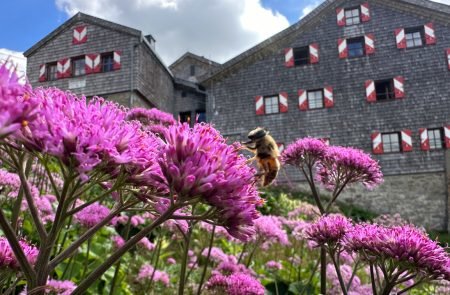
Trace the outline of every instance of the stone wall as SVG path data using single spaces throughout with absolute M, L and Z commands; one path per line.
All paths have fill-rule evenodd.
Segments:
M 384 183 L 374 190 L 369 191 L 360 185 L 349 186 L 337 200 L 352 204 L 360 208 L 379 214 L 392 214 L 399 213 L 403 218 L 408 220 L 414 224 L 430 229 L 442 231 L 447 229 L 448 218 L 447 213 L 447 185 L 445 173 L 426 173 L 422 174 L 415 174 L 392 176 L 385 177 Z M 309 192 L 309 187 L 306 183 L 302 182 L 298 186 L 302 191 Z M 320 193 L 324 195 L 329 195 L 323 188 Z

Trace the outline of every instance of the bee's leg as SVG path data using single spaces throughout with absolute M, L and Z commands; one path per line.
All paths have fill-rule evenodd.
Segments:
M 253 157 L 248 159 L 247 159 L 246 163 L 249 164 L 256 160 L 256 156 Z

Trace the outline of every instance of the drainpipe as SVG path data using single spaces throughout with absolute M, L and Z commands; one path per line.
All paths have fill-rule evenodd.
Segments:
M 134 53 L 136 49 L 142 41 L 142 35 L 141 33 L 139 42 L 135 44 L 132 46 L 131 55 L 131 60 L 130 79 L 130 88 L 129 105 L 130 109 L 133 105 L 133 100 L 134 82 L 134 72 L 135 68 L 134 61 Z

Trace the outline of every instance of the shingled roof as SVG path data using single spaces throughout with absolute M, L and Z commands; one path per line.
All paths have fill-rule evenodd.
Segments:
M 280 50 L 278 44 L 289 37 L 293 34 L 303 30 L 307 30 L 312 25 L 320 20 L 319 16 L 330 8 L 336 8 L 339 4 L 346 0 L 326 0 L 310 13 L 296 23 L 235 57 L 218 67 L 209 75 L 205 77 L 200 83 L 205 85 L 209 82 L 219 80 L 231 73 L 245 66 L 253 63 L 258 57 L 262 57 Z M 450 6 L 428 0 L 374 0 L 377 2 L 383 2 L 389 5 L 398 7 L 398 8 L 415 12 L 421 14 L 428 12 L 433 14 L 435 18 L 445 22 L 450 23 Z
M 161 58 L 153 48 L 147 39 L 142 32 L 142 31 L 129 27 L 112 22 L 80 12 L 79 12 L 76 14 L 46 36 L 30 48 L 24 52 L 24 56 L 28 57 L 34 53 L 40 48 L 54 38 L 67 29 L 71 27 L 78 22 L 81 21 L 99 26 L 115 31 L 133 36 L 140 38 L 140 42 L 144 44 L 156 58 L 157 60 L 170 75 L 172 78 L 173 76 L 172 74 Z
M 220 66 L 220 64 L 216 62 L 206 58 L 204 56 L 200 56 L 190 52 L 187 52 L 184 54 L 169 66 L 170 69 L 173 69 L 174 67 L 185 59 L 190 57 L 203 63 L 216 67 Z

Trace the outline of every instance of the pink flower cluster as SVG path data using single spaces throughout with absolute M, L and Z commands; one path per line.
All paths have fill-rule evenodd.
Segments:
M 159 270 L 155 270 L 154 267 L 148 264 L 144 264 L 140 269 L 137 279 L 140 280 L 145 280 L 147 281 L 152 279 L 153 276 L 153 282 L 159 282 L 166 286 L 169 286 L 170 282 L 169 275 L 165 272 Z
M 3 169 L 0 169 L 0 191 L 2 195 L 4 195 L 8 197 L 10 192 L 14 192 L 17 193 L 20 188 L 21 184 L 20 179 L 18 175 L 14 173 L 11 173 Z
M 265 265 L 266 268 L 270 270 L 281 270 L 283 268 L 281 263 L 276 261 L 270 260 L 272 261 L 268 261 Z
M 59 158 L 67 165 L 74 168 L 86 179 L 89 172 L 98 167 L 114 176 L 118 174 L 122 166 L 126 167 L 126 171 L 131 175 L 135 181 L 140 180 L 144 177 L 141 173 L 145 173 L 153 167 L 155 155 L 158 145 L 158 141 L 156 137 L 142 131 L 138 122 L 129 122 L 125 121 L 126 114 L 125 110 L 117 104 L 105 101 L 100 98 L 94 98 L 88 102 L 85 97 L 79 98 L 68 92 L 52 88 L 34 90 L 29 96 L 40 102 L 35 120 L 31 121 L 18 137 L 27 145 L 29 149 L 47 153 Z
M 133 108 L 128 111 L 126 119 L 129 120 L 137 120 L 146 125 L 159 125 L 170 126 L 176 124 L 176 122 L 172 114 L 167 113 L 159 110 L 155 108 L 150 109 L 138 108 Z
M 315 222 L 311 224 L 309 228 L 306 231 L 308 238 L 313 241 L 319 245 L 327 245 L 331 248 L 335 248 L 341 241 L 345 234 L 353 228 L 352 221 L 344 216 L 336 214 L 330 215 L 325 215 L 320 218 Z
M 368 188 L 373 188 L 383 182 L 383 176 L 378 162 L 374 160 L 367 154 L 361 150 L 349 147 L 327 146 L 322 140 L 311 138 L 302 138 L 287 147 L 281 156 L 281 160 L 285 164 L 311 169 L 317 165 L 316 179 L 328 189 L 333 190 L 337 187 L 339 188 L 346 185 L 359 182 L 363 184 Z
M 412 272 L 416 272 L 433 279 L 443 279 L 450 280 L 450 258 L 448 253 L 436 242 L 432 240 L 422 231 L 411 225 L 401 226 L 386 227 L 374 224 L 362 224 L 354 226 L 354 229 L 348 232 L 343 239 L 346 250 L 358 253 L 364 259 L 373 263 L 384 263 L 387 259 L 394 265 L 400 265 Z
M 20 266 L 7 239 L 3 237 L 0 237 L 0 269 L 5 268 L 12 270 L 19 270 Z M 26 257 L 30 264 L 34 265 L 36 261 L 39 251 L 35 246 L 29 244 L 23 240 L 20 240 L 19 243 Z
M 215 294 L 242 295 L 263 295 L 265 291 L 264 286 L 257 280 L 253 277 L 247 274 L 241 273 L 234 273 L 228 276 L 220 275 L 214 275 L 207 281 L 206 288 Z
M 94 226 L 104 219 L 106 216 L 110 214 L 110 209 L 102 205 L 97 202 L 96 202 L 78 212 L 74 215 L 76 221 L 84 227 L 89 228 Z M 115 224 L 115 219 L 111 220 L 111 224 Z
M 352 295 L 372 295 L 372 286 L 369 284 L 362 284 L 361 280 L 356 273 L 353 277 L 353 268 L 349 265 L 345 264 L 340 266 L 340 272 L 345 283 L 348 284 L 351 279 L 351 284 L 347 285 L 349 286 L 347 294 Z M 336 272 L 336 268 L 331 264 L 327 264 L 327 278 L 330 282 L 330 288 L 327 292 L 331 295 L 338 295 L 342 294 L 342 290 L 340 289 L 339 280 Z
M 34 119 L 34 111 L 37 104 L 36 100 L 30 97 L 28 93 L 31 89 L 28 85 L 24 86 L 19 83 L 19 79 L 11 63 L 7 61 L 0 65 L 0 139 L 1 139 L 15 132 L 24 126 L 27 126 L 28 122 Z
M 253 233 L 251 227 L 254 221 L 259 215 L 256 208 L 260 201 L 254 178 L 255 171 L 247 165 L 245 157 L 238 154 L 236 146 L 227 145 L 225 139 L 211 125 L 203 124 L 197 124 L 191 129 L 186 123 L 169 127 L 165 136 L 167 143 L 161 150 L 158 161 L 165 179 L 157 178 L 157 181 L 165 182 L 172 192 L 176 193 L 177 200 L 181 202 L 197 198 L 215 208 L 217 213 L 215 217 L 217 221 L 226 228 L 231 235 L 242 240 L 248 240 Z
M 45 293 L 48 294 L 69 295 L 76 289 L 77 285 L 71 281 L 66 280 L 64 281 L 49 279 L 47 282 L 46 289 Z
M 254 239 L 258 239 L 266 242 L 270 244 L 275 243 L 279 243 L 282 245 L 290 245 L 289 239 L 286 232 L 283 228 L 283 224 L 277 216 L 262 216 L 254 221 L 255 225 L 256 235 Z
M 361 183 L 370 189 L 375 187 L 383 182 L 383 175 L 380 167 L 377 161 L 373 160 L 368 154 L 358 149 L 347 147 L 331 146 L 327 148 L 325 156 L 319 163 L 318 171 L 316 176 L 318 181 L 324 185 L 328 189 L 333 190 L 337 184 L 344 184 Z
M 307 137 L 307 138 L 300 139 L 286 147 L 281 156 L 281 160 L 283 164 L 293 165 L 294 166 L 313 165 L 324 157 L 326 152 L 327 146 L 322 140 L 314 138 Z

